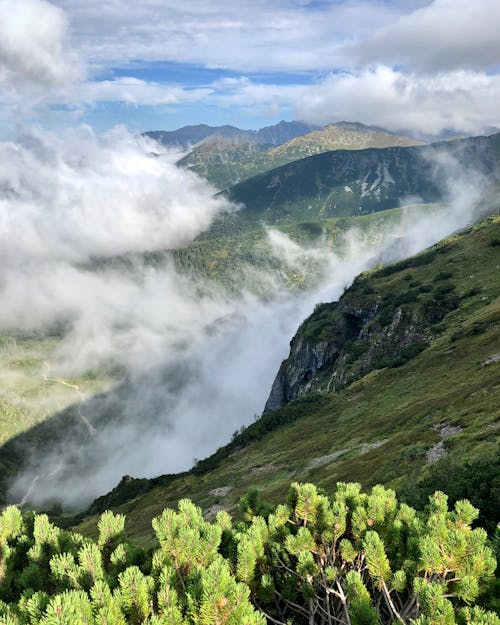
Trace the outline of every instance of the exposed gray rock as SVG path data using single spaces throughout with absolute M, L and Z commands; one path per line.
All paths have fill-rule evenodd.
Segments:
M 380 300 L 374 295 L 360 298 L 360 294 L 348 289 L 337 303 L 320 305 L 302 325 L 291 343 L 290 355 L 280 366 L 264 409 L 265 413 L 278 409 L 312 391 L 321 392 L 331 392 L 357 379 L 395 359 L 416 344 L 426 345 L 431 342 L 432 334 L 427 319 L 399 306 L 395 307 L 391 318 L 384 324 L 376 321 L 380 310 Z
M 390 439 L 386 438 L 374 442 L 362 445 L 360 452 L 359 450 L 359 455 L 364 455 L 377 448 L 380 447 L 389 441 L 389 440 Z
M 445 439 L 455 435 L 464 430 L 460 425 L 453 426 L 448 422 L 442 422 L 432 426 L 432 429 L 436 431 L 442 439 Z M 446 455 L 447 451 L 444 444 L 444 440 L 441 440 L 426 452 L 426 459 L 427 463 L 431 463 L 440 459 Z
M 483 362 L 483 366 L 487 366 L 493 364 L 497 362 L 500 362 L 500 354 L 495 354 L 493 355 L 485 361 Z
M 292 341 L 291 353 L 289 358 L 283 362 L 273 383 L 270 395 L 266 403 L 264 412 L 269 412 L 280 408 L 287 403 L 304 395 L 309 389 L 307 383 L 316 373 L 332 362 L 338 354 L 339 349 L 334 343 L 330 344 L 324 341 L 314 344 L 301 337 L 294 342 Z
M 226 511 L 230 510 L 230 507 L 219 504 L 214 504 L 207 509 L 203 511 L 203 516 L 205 520 L 210 521 L 214 520 L 217 514 L 222 511 Z
M 432 447 L 432 448 L 427 451 L 426 456 L 426 462 L 429 463 L 435 462 L 445 456 L 447 452 L 446 452 L 443 441 L 439 441 L 439 442 Z
M 463 428 L 459 425 L 454 426 L 448 422 L 442 422 L 433 426 L 433 429 L 438 433 L 441 438 L 447 438 L 455 435 L 463 431 Z
M 305 470 L 310 470 L 330 463 L 336 459 L 342 456 L 350 450 L 346 448 L 318 457 L 312 459 L 307 466 Z
M 209 491 L 209 494 L 214 496 L 217 497 L 223 497 L 227 496 L 232 489 L 232 486 L 225 486 L 223 487 L 215 488 Z

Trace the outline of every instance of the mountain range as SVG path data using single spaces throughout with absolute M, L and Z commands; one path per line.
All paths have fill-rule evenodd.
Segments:
M 283 120 L 275 125 L 265 127 L 258 130 L 244 130 L 231 125 L 213 126 L 202 124 L 191 126 L 186 126 L 173 131 L 148 131 L 143 133 L 166 147 L 190 148 L 208 139 L 236 145 L 241 144 L 251 144 L 263 146 L 280 145 L 294 138 L 318 128 L 316 126 L 297 121 L 288 122 Z
M 189 150 L 188 154 L 179 160 L 179 165 L 188 168 L 204 177 L 217 187 L 223 189 L 243 180 L 298 159 L 332 150 L 345 149 L 355 149 L 417 145 L 422 143 L 409 137 L 392 133 L 380 128 L 365 125 L 360 123 L 340 122 L 318 128 L 299 122 L 282 122 L 278 124 L 255 131 L 241 130 L 231 126 L 214 127 L 204 126 L 187 127 L 171 132 L 152 131 L 146 134 L 167 147 L 182 147 Z
M 465 175 L 479 185 L 489 183 L 494 187 L 498 181 L 498 165 L 500 154 L 500 133 L 486 137 L 476 137 L 424 146 L 358 150 L 354 151 L 336 150 L 298 160 L 237 184 L 227 191 L 227 196 L 232 200 L 243 205 L 246 214 L 255 213 L 255 217 L 272 223 L 283 218 L 293 219 L 300 215 L 307 215 L 311 218 L 364 214 L 397 206 L 407 198 L 416 198 L 428 202 L 438 201 L 451 194 L 453 187 L 458 188 Z

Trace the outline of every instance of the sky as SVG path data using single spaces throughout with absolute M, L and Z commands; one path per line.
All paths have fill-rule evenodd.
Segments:
M 156 129 L 171 130 L 187 124 L 232 124 L 244 128 L 257 128 L 284 120 L 298 119 L 320 125 L 340 120 L 357 121 L 420 135 L 438 135 L 446 131 L 473 135 L 500 123 L 500 2 L 496 0 L 310 0 L 145 0 L 136 3 L 129 0 L 0 0 L 0 138 L 8 138 L 20 124 L 32 123 L 53 130 L 86 123 L 100 133 L 122 123 L 133 132 Z

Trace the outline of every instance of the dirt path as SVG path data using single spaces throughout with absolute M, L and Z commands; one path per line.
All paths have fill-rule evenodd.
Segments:
M 83 414 L 81 410 L 81 406 L 84 401 L 84 397 L 80 390 L 79 386 L 68 382 L 61 378 L 51 378 L 47 376 L 50 370 L 50 364 L 44 361 L 43 365 L 47 372 L 42 374 L 42 376 L 45 381 L 50 382 L 57 383 L 67 387 L 73 389 L 77 395 L 79 403 L 77 412 L 79 417 L 84 423 L 90 435 L 93 436 L 97 433 L 96 429 L 90 422 Z

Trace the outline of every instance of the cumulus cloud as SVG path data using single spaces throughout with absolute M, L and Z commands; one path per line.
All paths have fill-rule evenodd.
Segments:
M 299 118 L 316 123 L 326 123 L 332 119 L 344 119 L 359 120 L 394 130 L 408 130 L 426 135 L 437 134 L 446 129 L 461 132 L 477 132 L 486 127 L 500 124 L 500 115 L 496 104 L 500 97 L 500 76 L 461 70 L 429 76 L 403 73 L 386 65 L 353 73 L 334 73 L 302 93 L 295 101 L 295 112 Z
M 496 0 L 433 0 L 418 0 L 377 4 L 369 2 L 314 3 L 285 0 L 271 3 L 259 0 L 251 5 L 223 0 L 197 0 L 184 7 L 178 3 L 153 0 L 132 6 L 125 0 L 105 4 L 80 0 L 27 0 L 14 8 L 14 0 L 0 0 L 0 57 L 0 81 L 4 88 L 0 100 L 4 113 L 36 104 L 38 113 L 54 124 L 61 104 L 60 119 L 91 115 L 97 105 L 120 103 L 135 107 L 156 107 L 166 112 L 185 106 L 197 107 L 201 117 L 218 109 L 235 111 L 242 117 L 296 117 L 319 124 L 348 119 L 428 135 L 451 129 L 459 133 L 475 133 L 499 123 L 496 106 L 500 93 L 498 69 L 500 62 L 500 8 Z M 230 70 L 241 74 L 210 81 L 211 72 L 191 73 L 186 67 Z M 84 62 L 90 68 L 88 80 L 73 80 Z M 186 72 L 183 81 L 176 82 L 168 78 L 172 67 Z M 69 32 L 73 48 L 68 47 Z
M 416 70 L 432 74 L 443 71 L 466 70 L 484 70 L 497 67 L 500 63 L 500 4 L 495 0 L 435 0 L 429 4 L 401 17 L 393 24 L 385 26 L 366 38 L 346 49 L 346 54 L 351 55 L 361 65 L 380 63 L 403 66 L 411 71 Z
M 80 68 L 78 58 L 68 47 L 68 21 L 65 12 L 45 0 L 0 0 L 0 82 L 9 87 L 19 87 L 30 85 L 49 87 L 66 83 L 78 75 Z

